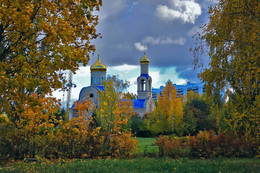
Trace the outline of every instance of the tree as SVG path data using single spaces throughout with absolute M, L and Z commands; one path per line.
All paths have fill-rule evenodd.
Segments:
M 89 58 L 89 53 L 94 51 L 95 47 L 90 44 L 90 40 L 98 37 L 95 27 L 98 23 L 98 17 L 92 14 L 94 10 L 98 10 L 102 0 L 62 0 L 64 1 L 56 0 L 6 0 L 1 2 L 0 9 L 0 113 L 4 112 L 9 115 L 17 115 L 25 109 L 22 106 L 25 101 L 30 99 L 31 93 L 37 93 L 38 96 L 43 95 L 50 94 L 54 89 L 61 88 L 65 81 L 63 70 L 70 70 L 74 73 L 78 68 L 80 63 L 87 65 Z
M 17 159 L 22 159 L 27 156 L 28 157 L 34 157 L 41 148 L 44 148 L 43 144 L 45 141 L 42 137 L 50 133 L 56 123 L 58 123 L 58 120 L 56 120 L 54 114 L 60 106 L 57 102 L 55 98 L 49 97 L 39 97 L 38 98 L 36 94 L 32 94 L 31 100 L 25 101 L 24 106 L 25 111 L 21 113 L 18 120 L 14 122 L 14 117 L 11 118 L 9 123 L 0 123 L 0 146 L 1 156 L 8 158 L 8 156 Z
M 183 103 L 183 113 L 184 111 L 182 125 L 183 130 L 182 131 L 184 135 L 192 135 L 196 134 L 197 120 L 194 115 L 192 110 L 188 105 L 192 100 L 197 99 L 201 96 L 199 94 L 192 91 L 188 91 L 186 95 L 186 98 L 184 102 Z
M 137 99 L 137 97 L 138 99 L 137 94 L 127 92 L 127 93 L 124 94 L 124 97 L 131 99 Z
M 218 131 L 220 116 L 220 110 L 223 106 L 223 102 L 220 98 L 219 99 L 220 95 L 219 93 L 215 93 L 213 98 L 209 98 L 205 93 L 201 94 L 192 91 L 188 91 L 186 96 L 186 100 L 183 103 L 183 107 L 184 111 L 182 125 L 183 130 L 181 131 L 186 135 L 196 135 L 199 131 L 208 130 L 212 130 L 216 132 Z
M 210 122 L 208 116 L 209 118 L 210 112 L 210 106 L 205 100 L 201 99 L 193 99 L 191 102 L 187 103 L 188 110 L 192 112 L 192 116 L 195 118 L 197 123 L 195 131 L 197 134 L 199 131 L 208 130 L 212 130 L 213 127 L 210 126 L 211 123 Z M 213 124 L 215 124 L 214 122 Z
M 110 79 L 113 83 L 114 89 L 117 94 L 119 99 L 121 99 L 127 96 L 126 95 L 124 92 L 126 91 L 130 84 L 130 82 L 126 80 L 119 79 L 119 76 L 117 75 L 111 75 L 113 76 L 109 76 L 108 79 Z
M 111 138 L 112 134 L 120 134 L 123 126 L 126 125 L 128 121 L 134 113 L 133 108 L 133 104 L 130 99 L 121 99 L 119 96 L 121 93 L 116 92 L 116 89 L 117 85 L 114 85 L 114 83 L 112 79 L 108 80 L 103 82 L 103 83 L 105 90 L 99 92 L 99 102 L 100 102 L 99 106 L 96 111 L 96 117 L 103 131 L 107 132 L 108 134 L 108 146 L 110 147 Z
M 209 66 L 205 68 L 203 72 L 199 76 L 202 80 L 206 82 L 206 89 L 207 93 L 213 95 L 218 90 L 227 90 L 226 94 L 229 98 L 228 104 L 232 105 L 234 109 L 234 113 L 228 117 L 226 117 L 226 121 L 232 126 L 231 129 L 244 133 L 257 136 L 259 132 L 260 88 L 259 82 L 260 76 L 260 19 L 260 4 L 259 0 L 228 0 L 230 1 L 220 0 L 216 5 L 209 8 L 210 22 L 203 27 L 203 33 L 197 35 L 198 42 L 194 50 L 194 63 L 196 67 L 204 64 L 200 64 L 200 55 L 207 50 L 210 60 Z
M 183 114 L 182 103 L 182 99 L 178 97 L 177 98 L 177 93 L 176 89 L 173 84 L 169 80 L 166 85 L 166 86 L 162 92 L 162 96 L 157 95 L 158 99 L 158 102 L 156 107 L 153 113 L 147 115 L 147 118 L 145 119 L 147 126 L 148 129 L 155 132 L 156 133 L 166 133 L 173 132 L 173 130 L 178 131 L 178 126 L 182 120 Z

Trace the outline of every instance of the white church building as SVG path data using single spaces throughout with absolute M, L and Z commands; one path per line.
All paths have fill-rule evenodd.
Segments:
M 153 101 L 152 94 L 152 79 L 150 75 L 149 77 L 149 60 L 146 56 L 145 53 L 144 55 L 140 60 L 140 75 L 137 79 L 137 99 L 133 99 L 132 98 L 134 111 L 141 117 L 143 117 L 145 113 L 151 112 L 154 110 L 155 106 L 154 99 Z M 91 75 L 90 79 L 91 81 L 91 85 L 86 87 L 82 88 L 79 94 L 79 98 L 78 99 L 79 103 L 82 103 L 83 101 L 88 99 L 88 95 L 91 98 L 92 102 L 96 104 L 98 107 L 99 103 L 99 99 L 98 93 L 100 90 L 104 91 L 103 81 L 106 80 L 106 75 L 107 67 L 103 64 L 102 63 L 99 56 L 96 62 L 90 67 Z M 70 109 L 69 114 L 69 119 L 73 119 L 72 118 L 77 116 L 77 112 L 74 108 L 74 106 L 73 105 Z

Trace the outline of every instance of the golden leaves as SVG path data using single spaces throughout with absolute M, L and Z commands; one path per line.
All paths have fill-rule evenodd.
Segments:
M 147 119 L 146 117 L 145 122 L 146 124 L 148 129 L 156 133 L 163 132 L 169 132 L 171 129 L 173 125 L 175 129 L 182 120 L 183 115 L 182 100 L 180 97 L 177 97 L 177 93 L 176 89 L 173 84 L 169 81 L 168 81 L 166 85 L 166 86 L 162 92 L 162 96 L 158 96 L 158 101 L 155 109 L 153 113 L 147 115 Z
M 0 34 L 2 38 L 0 42 L 1 51 L 0 52 L 0 78 L 6 80 L 0 80 L 0 93 L 4 99 L 0 106 L 5 108 L 5 112 L 11 113 L 10 107 L 10 103 L 6 98 L 15 97 L 18 101 L 14 109 L 18 108 L 20 103 L 19 98 L 25 98 L 29 94 L 36 92 L 43 95 L 49 93 L 54 89 L 60 88 L 65 81 L 64 74 L 59 75 L 60 71 L 69 69 L 74 72 L 78 69 L 80 63 L 86 65 L 89 59 L 89 53 L 94 50 L 94 46 L 89 44 L 89 38 L 97 38 L 95 27 L 97 24 L 97 17 L 91 14 L 96 6 L 97 9 L 101 2 L 89 0 L 84 1 L 53 0 L 55 1 L 43 0 L 40 1 L 6 0 L 1 3 L 0 10 Z M 85 17 L 88 13 L 89 18 Z M 88 6 L 85 6 L 86 1 Z
M 210 59 L 210 64 L 199 76 L 202 80 L 206 82 L 206 90 L 208 94 L 212 96 L 215 92 L 223 91 L 229 99 L 227 103 L 226 102 L 227 107 L 232 107 L 232 117 L 226 122 L 228 126 L 239 124 L 242 124 L 242 126 L 237 125 L 236 128 L 231 128 L 250 133 L 252 133 L 244 127 L 249 123 L 256 132 L 259 125 L 259 121 L 250 121 L 252 115 L 259 115 L 259 93 L 260 87 L 259 83 L 260 75 L 259 71 L 260 43 L 260 4 L 258 0 L 239 1 L 235 0 L 226 1 L 224 0 L 220 0 L 216 5 L 211 7 L 209 12 L 210 20 L 203 28 L 203 33 L 197 37 L 197 45 L 199 46 L 194 49 L 194 63 L 198 62 L 201 54 L 200 50 L 207 50 Z M 229 112 L 226 116 L 229 116 Z M 242 119 L 240 118 L 245 115 Z M 204 49 L 199 48 L 204 47 Z
M 105 91 L 100 91 L 99 95 L 100 99 L 99 101 L 100 103 L 98 108 L 96 112 L 98 121 L 101 123 L 101 127 L 111 134 L 114 133 L 116 134 L 121 132 L 120 131 L 122 126 L 127 124 L 128 120 L 129 119 L 130 119 L 134 112 L 133 109 L 133 103 L 129 100 L 131 99 L 120 99 L 120 92 L 116 92 L 114 87 L 120 87 L 118 86 L 114 86 L 114 84 L 112 80 L 108 80 L 104 82 L 103 81 L 104 88 L 105 86 Z

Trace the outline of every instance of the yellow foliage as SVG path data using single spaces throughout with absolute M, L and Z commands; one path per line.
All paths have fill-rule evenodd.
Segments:
M 74 73 L 78 68 L 80 63 L 87 64 L 89 60 L 89 53 L 95 50 L 95 46 L 90 44 L 90 40 L 98 37 L 95 27 L 98 23 L 98 16 L 92 14 L 94 10 L 98 10 L 102 2 L 99 0 L 86 0 L 82 1 L 74 0 L 30 0 L 26 1 L 22 0 L 5 0 L 1 1 L 0 12 L 0 33 L 1 37 L 0 42 L 0 93 L 2 100 L 0 103 L 0 111 L 4 112 L 8 115 L 17 115 L 17 112 L 23 111 L 23 105 L 31 93 L 36 93 L 39 95 L 51 94 L 54 89 L 59 89 L 66 82 L 62 70 L 70 70 Z
M 28 157 L 36 157 L 36 154 L 41 157 L 48 158 L 101 158 L 109 156 L 116 157 L 129 157 L 136 147 L 136 140 L 132 139 L 131 135 L 128 131 L 124 132 L 120 131 L 121 124 L 128 123 L 122 118 L 121 114 L 117 114 L 117 120 L 114 125 L 115 127 L 111 138 L 112 144 L 107 144 L 107 134 L 102 132 L 101 131 L 101 127 L 97 127 L 92 118 L 87 111 L 92 110 L 94 105 L 90 99 L 85 101 L 80 104 L 77 101 L 74 108 L 78 110 L 78 116 L 74 118 L 70 121 L 56 120 L 54 115 L 60 106 L 53 97 L 40 97 L 38 98 L 36 94 L 30 96 L 31 102 L 26 101 L 24 104 L 24 111 L 19 116 L 15 117 L 8 123 L 0 122 L 0 152 L 1 158 L 8 159 L 8 158 L 21 159 Z
M 8 117 L 6 115 L 2 114 L 0 114 L 0 122 L 2 123 L 6 122 L 4 123 L 8 123 L 9 121 Z
M 133 108 L 133 104 L 130 99 L 120 99 L 119 94 L 121 93 L 117 93 L 114 88 L 114 84 L 112 80 L 108 80 L 104 82 L 103 83 L 105 89 L 104 91 L 100 91 L 99 95 L 100 99 L 100 101 L 99 99 L 100 104 L 96 112 L 98 121 L 100 122 L 102 128 L 110 134 L 114 133 L 118 133 L 121 129 L 122 125 L 126 125 L 128 121 L 134 113 Z
M 168 81 L 166 85 L 166 86 L 162 92 L 162 96 L 158 95 L 157 97 L 158 99 L 158 103 L 153 113 L 152 114 L 148 114 L 147 119 L 145 120 L 147 125 L 149 129 L 157 133 L 160 132 L 169 132 L 174 129 L 172 128 L 177 128 L 180 123 L 181 122 L 183 117 L 182 98 L 178 97 L 177 98 L 177 93 L 176 89 L 173 84 L 169 81 Z
M 259 48 L 260 42 L 260 4 L 259 0 L 249 0 L 245 1 L 233 0 L 221 0 L 215 5 L 210 7 L 209 12 L 210 22 L 202 27 L 203 32 L 197 34 L 196 38 L 197 42 L 194 51 L 194 63 L 196 67 L 204 66 L 200 62 L 201 54 L 207 51 L 209 59 L 209 66 L 207 66 L 199 76 L 206 84 L 206 92 L 211 95 L 220 90 L 225 91 L 226 96 L 229 98 L 227 105 L 233 108 L 233 115 L 229 117 L 225 117 L 228 126 L 232 126 L 231 128 L 237 132 L 259 138 L 260 98 L 259 92 L 260 88 L 259 82 L 260 80 L 260 70 L 259 66 L 260 54 Z

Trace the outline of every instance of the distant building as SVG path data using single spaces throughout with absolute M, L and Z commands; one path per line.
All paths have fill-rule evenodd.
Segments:
M 203 83 L 193 83 L 189 82 L 185 85 L 178 85 L 174 84 L 175 87 L 177 91 L 177 96 L 182 95 L 186 95 L 188 91 L 191 91 L 201 94 L 204 92 L 205 92 L 205 87 Z M 161 94 L 164 88 L 164 86 L 159 87 L 161 88 L 153 88 L 152 91 L 152 96 L 154 100 L 157 100 L 157 95 L 163 96 L 161 95 L 163 94 Z
M 143 117 L 145 113 L 154 111 L 155 105 L 154 101 L 152 97 L 152 79 L 150 75 L 149 77 L 149 60 L 146 56 L 145 53 L 144 55 L 140 60 L 140 75 L 137 79 L 137 99 L 133 99 L 134 103 L 134 111 L 141 117 Z
M 139 77 L 137 79 L 137 89 L 138 97 L 137 99 L 133 99 L 132 98 L 134 111 L 142 117 L 143 117 L 145 113 L 150 112 L 152 112 L 155 106 L 154 100 L 152 98 L 152 79 L 149 75 L 149 60 L 146 56 L 144 53 L 144 55 L 140 60 L 141 73 Z M 98 108 L 99 104 L 99 98 L 98 94 L 99 90 L 104 91 L 103 81 L 106 80 L 106 75 L 107 67 L 103 64 L 102 64 L 100 59 L 98 55 L 98 58 L 96 62 L 90 67 L 91 75 L 91 85 L 86 87 L 82 88 L 79 94 L 79 98 L 78 100 L 80 105 L 84 100 L 87 100 L 89 95 L 89 97 L 93 103 L 95 103 Z M 73 117 L 77 117 L 77 112 L 74 108 L 74 106 L 73 105 L 70 109 L 69 114 L 69 119 L 72 119 Z
M 107 67 L 103 64 L 101 62 L 99 55 L 97 61 L 90 67 L 91 75 L 91 79 L 90 77 L 91 83 L 91 85 L 87 87 L 83 87 L 80 92 L 79 94 L 79 98 L 78 100 L 80 105 L 84 100 L 87 100 L 89 95 L 89 97 L 92 101 L 94 103 L 98 106 L 99 104 L 99 99 L 98 93 L 100 90 L 104 91 L 103 81 L 106 80 L 106 75 Z M 77 117 L 77 110 L 74 109 L 74 105 L 70 108 L 69 115 L 69 119 L 72 119 L 73 117 Z M 87 95 L 88 92 L 88 97 Z

